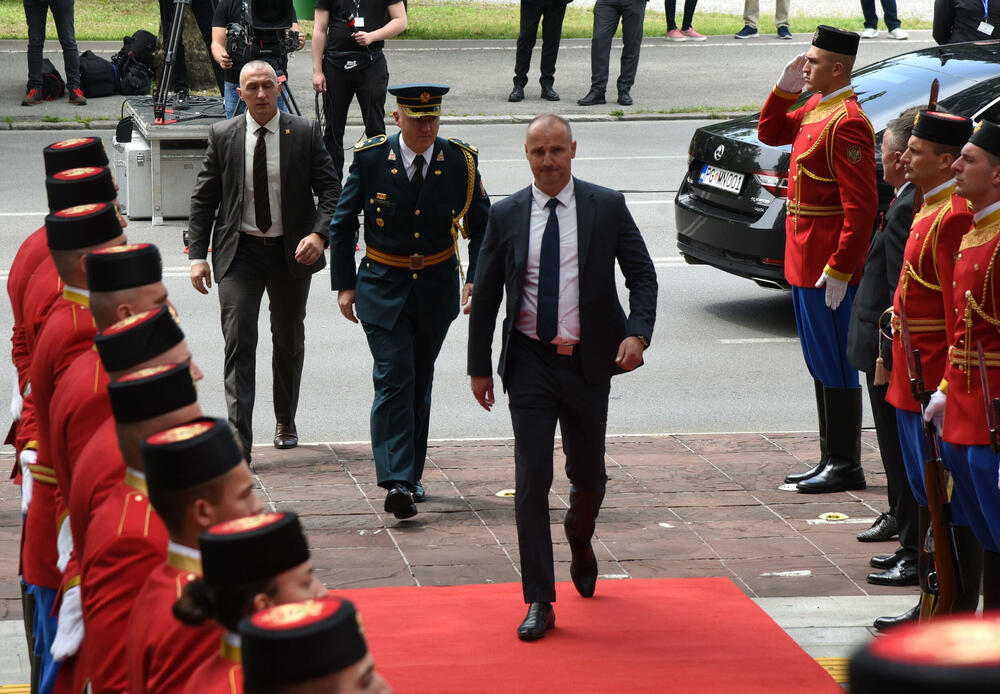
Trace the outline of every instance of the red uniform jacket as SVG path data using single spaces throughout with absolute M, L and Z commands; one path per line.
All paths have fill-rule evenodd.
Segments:
M 830 276 L 857 284 L 866 255 L 878 205 L 875 171 L 874 132 L 851 88 L 822 100 L 820 94 L 813 95 L 802 107 L 790 112 L 789 108 L 799 96 L 775 89 L 765 103 L 759 118 L 758 137 L 763 143 L 774 146 L 792 144 L 788 183 L 788 199 L 786 217 L 785 277 L 792 286 L 812 288 L 825 270 Z
M 221 649 L 207 661 L 197 668 L 183 690 L 183 694 L 243 694 L 243 677 L 240 648 L 226 641 L 225 635 L 222 640 Z
M 167 561 L 155 568 L 143 587 L 136 601 L 140 608 L 134 611 L 129 622 L 127 636 L 127 662 L 130 694 L 180 694 L 196 669 L 216 654 L 223 631 L 215 622 L 196 628 L 184 624 L 173 617 L 172 606 L 181 595 L 185 585 L 201 574 L 200 561 L 168 550 Z
M 925 388 L 934 388 L 944 375 L 949 333 L 945 316 L 953 314 L 952 281 L 954 258 L 963 237 L 972 224 L 972 213 L 966 200 L 954 194 L 954 182 L 949 187 L 927 200 L 915 216 L 904 251 L 903 263 L 894 300 L 893 366 L 886 400 L 896 408 L 914 412 L 920 412 L 920 405 L 912 396 L 906 364 L 900 320 L 901 310 L 905 307 L 912 349 L 918 349 Z
M 93 694 L 116 693 L 128 694 L 129 689 L 126 662 L 126 642 L 124 637 L 134 605 L 138 605 L 140 614 L 148 614 L 145 603 L 135 601 L 150 574 L 165 559 L 168 536 L 165 526 L 150 504 L 144 478 L 127 469 L 124 479 L 119 481 L 96 513 L 87 530 L 87 540 L 81 562 L 85 646 L 81 669 L 81 684 L 89 680 Z
M 941 388 L 947 392 L 943 432 L 943 438 L 950 443 L 964 445 L 990 445 L 990 436 L 986 417 L 977 357 L 977 342 L 981 341 L 985 354 L 990 392 L 993 397 L 1000 397 L 1000 331 L 996 328 L 1000 314 L 1000 270 L 996 266 L 1000 243 L 1000 211 L 995 211 L 977 222 L 971 231 L 963 237 L 955 262 L 952 293 L 954 305 L 950 331 L 948 362 Z
M 86 297 L 66 289 L 63 298 L 54 305 L 40 332 L 32 357 L 31 370 L 32 396 L 38 428 L 38 462 L 30 468 L 35 482 L 32 500 L 25 524 L 21 561 L 25 582 L 53 589 L 60 587 L 62 577 L 56 565 L 57 558 L 56 539 L 56 480 L 51 461 L 53 452 L 50 436 L 49 407 L 56 387 L 71 363 L 84 351 L 91 348 L 96 331 Z
M 23 302 L 23 330 L 24 348 L 30 357 L 34 352 L 41 329 L 50 313 L 63 295 L 64 285 L 58 274 L 51 256 L 47 256 L 30 277 L 25 290 Z M 30 369 L 25 378 L 30 375 Z
M 87 530 L 96 512 L 115 486 L 125 476 L 125 464 L 119 448 L 114 419 L 109 417 L 99 427 L 80 453 L 76 463 L 74 483 L 70 491 L 69 505 L 71 529 L 74 542 L 74 554 L 77 559 L 83 556 L 86 544 Z
M 17 368 L 22 394 L 28 375 L 28 351 L 24 331 L 24 305 L 28 284 L 31 277 L 46 258 L 51 261 L 47 244 L 46 228 L 42 226 L 26 238 L 19 248 L 8 273 L 7 290 L 11 303 L 13 316 L 12 359 Z

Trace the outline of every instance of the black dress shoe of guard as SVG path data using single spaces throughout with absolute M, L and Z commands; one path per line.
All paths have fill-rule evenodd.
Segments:
M 878 542 L 887 541 L 898 535 L 898 528 L 896 518 L 890 513 L 882 513 L 876 520 L 870 528 L 860 532 L 856 536 L 857 540 L 863 542 Z M 888 568 L 886 567 L 876 567 L 879 568 Z
M 426 501 L 426 493 L 421 481 L 417 480 L 413 485 L 412 498 L 415 503 L 421 503 Z
M 619 91 L 617 102 L 618 104 L 626 106 L 630 106 L 633 104 L 633 100 L 628 91 Z
M 901 545 L 893 553 L 885 555 L 875 555 L 871 558 L 869 563 L 872 568 L 883 570 L 889 569 L 896 565 L 907 552 Z
M 903 556 L 900 561 L 891 568 L 881 572 L 877 572 L 868 574 L 867 579 L 868 583 L 875 585 L 883 585 L 900 587 L 914 585 L 918 585 L 918 563 L 916 557 Z
M 578 100 L 578 105 L 585 106 L 605 104 L 606 102 L 604 93 L 591 90 L 586 96 Z
M 508 102 L 521 102 L 524 98 L 524 92 L 522 87 L 518 86 L 514 86 L 508 97 Z
M 571 546 L 572 558 L 570 568 L 570 575 L 575 588 L 582 597 L 589 598 L 594 595 L 598 573 L 598 564 L 590 542 L 585 547 L 577 549 Z
M 791 473 L 785 476 L 784 483 L 789 484 L 796 484 L 800 482 L 813 477 L 822 472 L 826 465 L 826 461 L 823 460 L 808 471 L 800 473 Z
M 541 98 L 545 100 L 552 101 L 559 101 L 560 97 L 553 87 L 549 86 L 541 86 Z
M 294 424 L 286 424 L 278 423 L 276 425 L 275 434 L 273 442 L 276 449 L 290 449 L 298 446 L 298 438 L 296 429 Z
M 411 493 L 403 483 L 396 483 L 394 487 L 388 491 L 385 501 L 384 508 L 386 512 L 391 512 L 398 519 L 406 519 L 415 516 L 417 512 Z
M 554 610 L 550 602 L 533 602 L 529 606 L 526 616 L 518 628 L 517 633 L 519 639 L 527 641 L 539 640 L 544 637 L 547 630 L 554 628 L 555 624 Z
M 866 485 L 863 468 L 860 463 L 854 462 L 831 460 L 820 473 L 797 484 L 796 487 L 799 492 L 806 493 L 830 493 L 844 491 L 865 489 Z
M 900 615 L 875 618 L 873 625 L 877 630 L 882 631 L 891 627 L 913 621 L 919 619 L 920 611 L 920 606 L 919 604 Z

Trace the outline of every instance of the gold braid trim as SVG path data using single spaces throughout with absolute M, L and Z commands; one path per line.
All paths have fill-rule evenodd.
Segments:
M 476 168 L 473 153 L 462 147 L 462 153 L 465 159 L 467 172 L 467 186 L 464 206 L 457 216 L 453 217 L 450 231 L 452 236 L 461 279 L 464 285 L 466 279 L 461 258 L 458 240 L 460 234 L 465 240 L 469 238 L 467 214 L 473 197 Z
M 797 234 L 797 224 L 799 216 L 797 211 L 801 195 L 801 181 L 803 173 L 814 180 L 826 183 L 833 183 L 837 181 L 836 177 L 830 178 L 822 177 L 806 169 L 802 163 L 803 158 L 808 157 L 820 146 L 824 144 L 827 135 L 830 130 L 847 112 L 842 102 L 838 106 L 843 109 L 843 113 L 831 118 L 827 123 L 812 145 L 804 152 L 796 157 L 795 206 L 797 210 L 793 211 L 794 221 L 793 232 Z M 827 156 L 829 162 L 829 150 Z
M 918 260 L 918 267 L 914 267 L 910 261 L 905 261 L 902 284 L 900 290 L 901 301 L 905 304 L 909 281 L 910 277 L 929 290 L 936 292 L 941 292 L 941 286 L 924 279 L 919 272 L 919 268 L 924 268 L 924 262 L 928 247 L 932 247 L 932 258 L 935 279 L 940 280 L 937 264 L 937 258 L 935 252 L 940 226 L 946 214 L 951 211 L 951 203 L 950 198 L 947 203 L 942 204 L 937 210 L 921 210 L 924 218 L 932 214 L 936 215 L 922 245 Z
M 1000 319 L 987 313 L 985 307 L 988 302 L 992 303 L 993 291 L 993 273 L 1000 244 L 996 244 L 991 254 L 989 263 L 984 278 L 981 301 L 977 301 L 972 291 L 968 289 L 965 294 L 966 302 L 964 313 L 964 337 L 966 346 L 971 345 L 971 336 L 973 324 L 972 313 L 974 312 L 988 324 L 992 326 L 1000 332 Z M 964 362 L 967 384 L 966 382 L 967 392 L 971 387 L 971 350 L 966 350 Z

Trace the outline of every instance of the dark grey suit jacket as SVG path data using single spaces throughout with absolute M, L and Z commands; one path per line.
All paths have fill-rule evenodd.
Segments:
M 310 266 L 299 264 L 293 257 L 300 239 L 314 232 L 328 240 L 328 227 L 339 198 L 341 185 L 334 172 L 331 158 L 323 143 L 318 123 L 302 117 L 281 112 L 279 120 L 281 196 L 281 216 L 286 260 L 292 276 L 304 277 L 325 267 L 325 253 Z M 189 224 L 189 257 L 206 258 L 211 245 L 213 273 L 217 282 L 224 277 L 234 257 L 238 243 L 243 206 L 246 118 L 241 115 L 212 125 L 209 131 L 208 146 L 192 194 Z M 318 210 L 313 200 L 314 192 L 319 197 Z
M 655 269 L 644 242 L 627 208 L 623 195 L 615 191 L 573 178 L 576 200 L 579 268 L 580 357 L 583 376 L 587 382 L 598 383 L 622 371 L 614 362 L 621 342 L 628 335 L 643 335 L 651 340 L 655 319 L 658 286 Z M 503 342 L 497 370 L 502 380 L 505 376 L 507 348 L 521 309 L 523 284 L 527 260 L 532 190 L 530 185 L 491 207 L 485 237 L 480 251 L 470 313 L 468 356 L 469 376 L 492 376 L 492 343 L 497 313 L 505 290 L 507 297 L 502 333 Z M 629 293 L 630 314 L 626 317 L 618 298 L 616 283 L 616 260 L 624 276 Z

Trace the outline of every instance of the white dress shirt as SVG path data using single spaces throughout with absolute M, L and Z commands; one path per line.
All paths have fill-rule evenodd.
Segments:
M 577 221 L 574 184 L 572 180 L 554 197 L 559 201 L 555 211 L 560 233 L 559 254 L 560 265 L 559 278 L 558 324 L 556 337 L 552 340 L 552 344 L 577 344 L 580 338 L 579 305 L 579 275 Z M 546 206 L 551 197 L 540 190 L 532 183 L 532 201 L 529 225 L 528 253 L 523 286 L 521 308 L 515 328 L 530 338 L 537 339 L 537 310 L 539 267 L 542 238 L 550 213 Z
M 257 142 L 257 131 L 262 125 L 258 124 L 247 109 L 245 116 L 247 124 L 245 143 L 244 181 L 243 190 L 243 210 L 240 231 L 251 235 L 273 237 L 282 236 L 280 192 L 280 149 L 279 126 L 280 110 L 263 126 L 266 130 L 265 137 L 268 189 L 267 193 L 269 200 L 272 223 L 265 235 L 257 226 L 255 207 L 255 192 L 253 186 L 253 170 L 254 154 Z
M 425 159 L 423 169 L 425 181 L 430 164 L 431 157 L 433 153 L 433 144 L 423 152 L 418 153 L 409 148 L 401 136 L 399 139 L 400 150 L 402 161 L 407 176 L 411 181 L 416 169 L 415 161 L 419 155 Z

